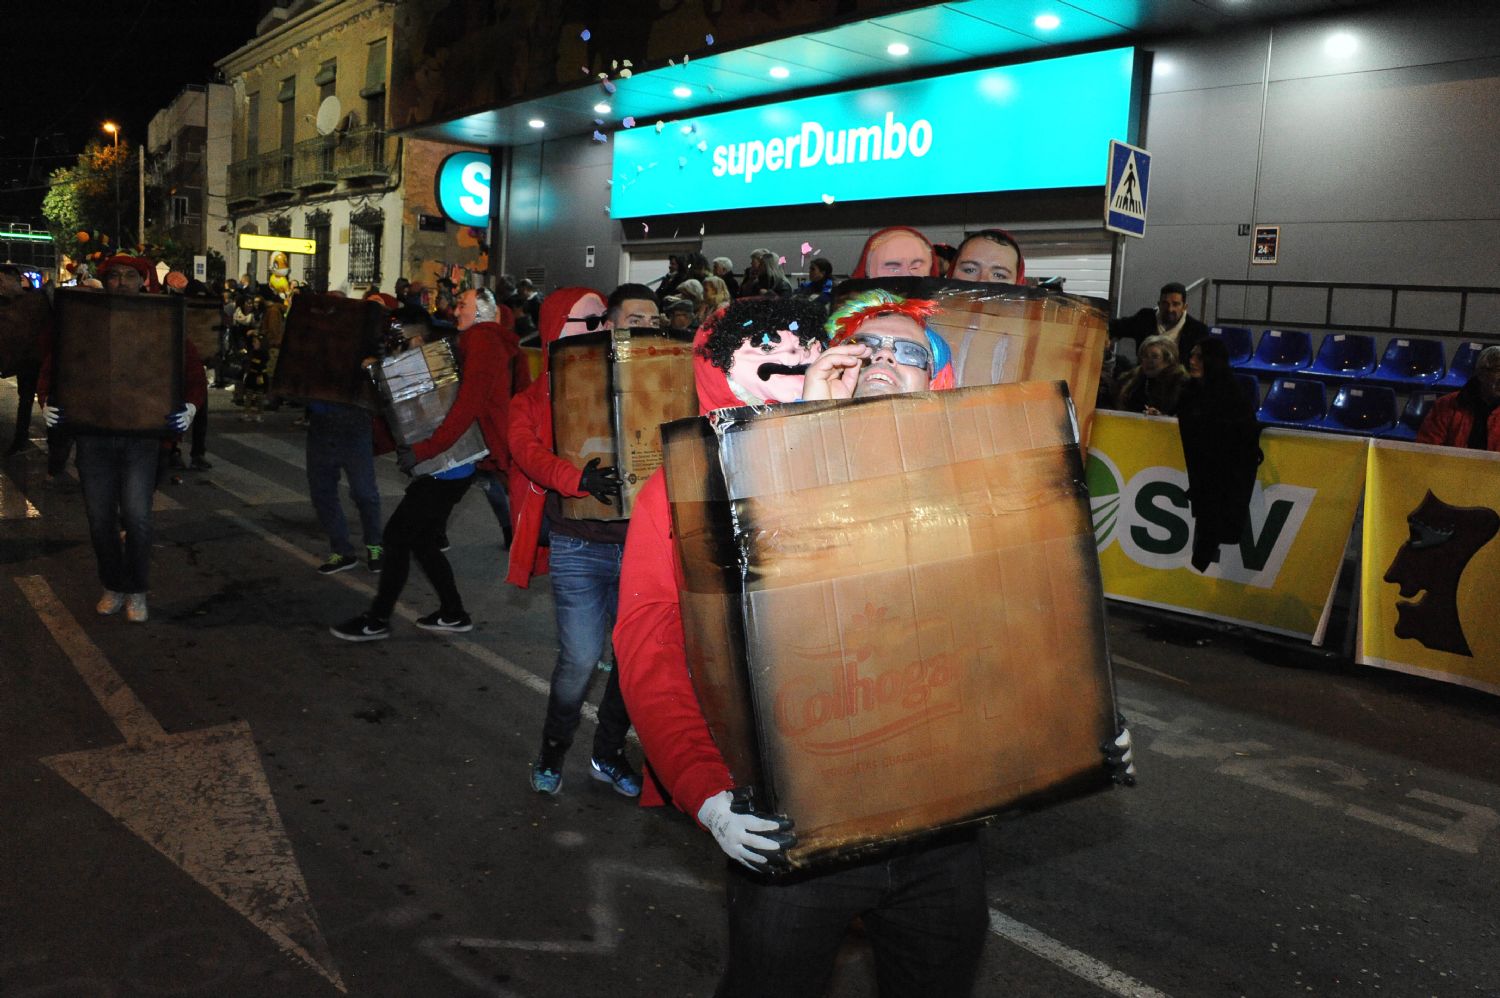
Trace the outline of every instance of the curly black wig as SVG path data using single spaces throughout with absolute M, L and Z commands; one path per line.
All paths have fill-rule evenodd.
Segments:
M 734 353 L 746 340 L 763 333 L 776 334 L 783 330 L 791 330 L 804 346 L 813 342 L 827 344 L 826 312 L 820 301 L 804 298 L 757 297 L 736 300 L 710 320 L 710 332 L 699 352 L 720 370 L 728 372 Z

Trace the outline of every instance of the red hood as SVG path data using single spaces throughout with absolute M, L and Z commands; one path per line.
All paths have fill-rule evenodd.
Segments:
M 865 278 L 870 277 L 866 270 L 866 262 L 873 245 L 885 236 L 897 232 L 904 232 L 915 236 L 928 246 L 932 261 L 931 272 L 925 276 L 936 277 L 941 275 L 939 258 L 932 250 L 931 241 L 919 231 L 907 226 L 891 226 L 877 231 L 867 239 L 858 257 L 856 265 L 850 278 Z
M 1015 285 L 1023 285 L 1025 281 L 1025 261 L 1024 254 L 1015 238 L 1011 233 L 1003 229 L 995 228 L 991 231 L 1000 232 L 1014 241 L 1017 254 L 1016 272 L 1011 283 Z M 952 264 L 948 267 L 945 277 L 953 278 L 953 270 L 957 263 L 956 251 L 961 248 L 964 242 L 969 240 L 961 240 L 955 250 L 955 256 Z
M 731 389 L 725 372 L 716 367 L 702 351 L 711 330 L 709 324 L 705 323 L 698 330 L 694 338 L 694 352 L 693 361 L 696 387 L 700 405 L 700 415 L 716 409 L 741 406 L 745 404 Z
M 540 338 L 541 360 L 541 381 L 546 379 L 551 344 L 561 337 L 563 327 L 574 305 L 585 295 L 599 295 L 594 289 L 583 287 L 564 287 L 553 291 L 544 298 L 540 306 L 538 323 Z

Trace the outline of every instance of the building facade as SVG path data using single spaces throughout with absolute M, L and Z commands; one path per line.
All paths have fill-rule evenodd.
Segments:
M 156 210 L 159 232 L 177 244 L 185 252 L 200 256 L 212 251 L 227 257 L 230 244 L 225 177 L 231 154 L 232 92 L 228 86 L 213 83 L 187 85 L 169 105 L 153 116 L 148 128 L 147 151 L 154 185 L 160 192 L 161 201 Z

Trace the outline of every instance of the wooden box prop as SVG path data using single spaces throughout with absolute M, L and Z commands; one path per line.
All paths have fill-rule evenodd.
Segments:
M 1113 687 L 1105 638 L 1103 593 L 1075 425 L 1064 386 L 1055 382 L 994 386 L 843 402 L 735 409 L 664 426 L 666 479 L 684 581 L 681 604 L 689 667 L 704 714 L 737 784 L 751 787 L 758 807 L 791 816 L 799 839 L 789 856 L 794 869 L 816 868 L 1008 809 L 1101 789 L 1109 783 L 1100 746 L 1115 733 Z
M 957 387 L 1018 382 L 1062 380 L 1067 382 L 1079 420 L 1082 442 L 1088 444 L 1108 336 L 1108 305 L 1103 300 L 1052 292 L 1033 287 L 914 278 L 846 281 L 835 290 L 835 308 L 847 296 L 876 287 L 904 297 L 928 298 L 940 302 L 943 309 L 929 320 L 929 326 L 950 344 Z
M 388 324 L 388 313 L 379 303 L 331 295 L 298 292 L 288 314 L 273 381 L 273 394 L 299 399 L 342 403 L 373 409 L 378 405 L 371 381 L 362 364 L 365 358 L 379 356 L 382 336 Z
M 49 309 L 46 296 L 40 292 L 24 292 L 18 296 L 0 303 L 0 377 L 7 377 L 39 364 L 41 359 L 40 335 L 47 322 Z
M 580 468 L 596 457 L 603 466 L 617 465 L 622 483 L 621 502 L 607 506 L 590 496 L 562 499 L 562 514 L 571 519 L 621 520 L 629 517 L 640 489 L 662 462 L 659 428 L 663 423 L 694 416 L 699 412 L 692 366 L 692 346 L 690 340 L 673 338 L 653 330 L 617 330 L 561 338 L 551 345 L 549 354 L 555 453 Z
M 215 364 L 220 348 L 220 334 L 223 324 L 222 304 L 210 298 L 185 298 L 185 336 L 197 350 L 202 361 L 210 365 Z
M 184 301 L 180 296 L 109 294 L 95 290 L 63 288 L 55 293 L 56 325 L 53 349 L 51 402 L 63 410 L 67 426 L 76 431 L 132 435 L 166 435 L 166 417 L 182 405 L 184 369 Z
M 376 386 L 382 402 L 382 410 L 397 442 L 409 446 L 430 436 L 442 422 L 459 394 L 460 376 L 455 352 L 449 341 L 444 338 L 384 359 L 375 370 Z M 485 457 L 489 452 L 477 420 L 444 452 L 413 467 L 413 475 L 435 474 Z

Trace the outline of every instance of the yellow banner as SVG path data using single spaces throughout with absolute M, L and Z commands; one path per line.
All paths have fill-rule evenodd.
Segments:
M 1190 567 L 1193 522 L 1187 498 L 1188 483 L 1176 420 L 1102 411 L 1096 415 L 1086 471 L 1105 591 L 1112 598 L 1185 612 L 1321 642 L 1333 588 L 1357 510 L 1364 479 L 1366 439 L 1270 428 L 1263 432 L 1260 445 L 1265 455 L 1251 500 L 1248 527 L 1239 544 L 1222 546 L 1219 562 L 1202 575 Z
M 248 233 L 239 233 L 237 240 L 238 247 L 242 249 L 285 252 L 291 254 L 313 255 L 317 252 L 316 240 L 309 238 L 283 237 Z
M 1500 608 L 1500 454 L 1379 440 L 1369 449 L 1363 542 L 1359 662 L 1366 664 L 1427 676 L 1500 694 L 1500 629 L 1495 625 Z

